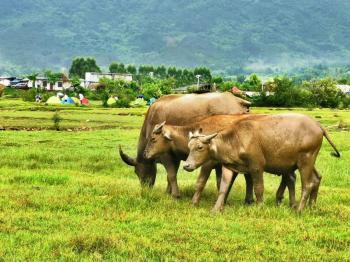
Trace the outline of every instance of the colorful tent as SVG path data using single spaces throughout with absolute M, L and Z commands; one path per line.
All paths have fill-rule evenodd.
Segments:
M 50 105 L 54 105 L 61 104 L 61 100 L 57 97 L 55 96 L 53 96 L 49 98 L 46 102 L 46 104 Z
M 73 99 L 69 97 L 65 97 L 67 98 L 62 99 L 61 104 L 66 105 L 74 105 L 75 103 Z
M 151 99 L 150 97 L 149 104 L 150 105 L 151 105 L 156 102 L 156 98 L 152 97 Z
M 71 97 L 72 101 L 73 100 L 75 104 L 79 105 L 80 104 L 80 100 L 79 99 L 75 97 Z
M 116 104 L 116 99 L 114 97 L 110 97 L 107 101 L 107 104 L 110 106 L 114 104 Z
M 84 105 L 89 105 L 89 100 L 87 98 L 83 98 L 82 100 L 81 98 L 81 104 Z

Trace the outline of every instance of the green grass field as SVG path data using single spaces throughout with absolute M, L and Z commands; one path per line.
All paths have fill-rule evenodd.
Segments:
M 307 209 L 300 216 L 288 208 L 288 195 L 281 206 L 275 208 L 274 199 L 281 178 L 269 174 L 265 174 L 265 204 L 261 206 L 247 206 L 243 204 L 245 183 L 242 176 L 236 181 L 223 214 L 213 215 L 209 212 L 215 201 L 217 195 L 214 176 L 210 178 L 199 206 L 193 208 L 191 200 L 198 171 L 189 174 L 181 169 L 178 178 L 182 197 L 177 201 L 165 194 L 166 178 L 164 168 L 158 165 L 158 174 L 155 188 L 142 190 L 132 168 L 127 166 L 121 161 L 117 152 L 117 146 L 121 143 L 127 153 L 135 155 L 138 136 L 145 109 L 106 109 L 95 106 L 91 108 L 67 107 L 49 107 L 13 100 L 0 100 L 0 130 L 0 162 L 0 261 L 95 260 L 160 260 L 217 261 L 228 260 L 277 261 L 350 261 L 350 111 L 322 109 L 309 110 L 293 109 L 293 112 L 300 112 L 313 116 L 330 130 L 330 135 L 342 154 L 342 158 L 338 159 L 330 156 L 331 148 L 325 140 L 317 162 L 318 169 L 323 176 L 317 205 L 313 210 Z M 57 109 L 62 118 L 61 131 L 54 131 L 51 118 Z M 283 109 L 253 108 L 254 113 L 277 113 L 287 111 Z M 297 199 L 300 199 L 300 180 L 298 175 L 297 186 Z

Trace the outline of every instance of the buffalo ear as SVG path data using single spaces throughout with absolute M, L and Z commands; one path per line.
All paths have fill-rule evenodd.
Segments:
M 249 108 L 251 106 L 251 102 L 248 101 L 243 99 L 240 99 L 240 104 L 244 106 Z
M 167 131 L 163 133 L 164 138 L 170 141 L 172 140 L 172 139 L 171 135 L 169 131 Z
M 201 135 L 202 129 L 201 128 L 197 130 L 196 129 L 193 135 L 197 137 Z
M 166 121 L 165 121 L 161 123 L 156 125 L 155 126 L 153 130 L 153 133 L 158 134 L 162 131 L 163 126 L 165 125 Z
M 120 145 L 119 147 L 119 152 L 120 156 L 125 163 L 131 166 L 136 166 L 137 164 L 137 163 L 136 159 L 130 157 L 126 154 L 123 151 Z
M 203 141 L 204 143 L 208 143 L 214 138 L 218 135 L 218 133 L 214 133 L 214 134 L 203 137 Z

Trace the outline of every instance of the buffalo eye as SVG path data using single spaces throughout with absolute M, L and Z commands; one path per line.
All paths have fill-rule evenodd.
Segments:
M 151 138 L 151 142 L 155 142 L 157 140 L 154 138 L 155 137 Z
M 202 144 L 201 146 L 200 144 L 197 148 L 198 150 L 202 150 L 203 148 Z

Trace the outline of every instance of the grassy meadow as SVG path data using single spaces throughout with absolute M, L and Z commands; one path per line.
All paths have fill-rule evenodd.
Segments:
M 275 194 L 281 178 L 269 174 L 265 174 L 265 204 L 261 206 L 246 206 L 243 202 L 245 189 L 244 178 L 240 176 L 234 185 L 223 214 L 212 215 L 209 211 L 215 202 L 217 194 L 214 175 L 210 179 L 198 207 L 192 207 L 191 200 L 198 171 L 187 173 L 180 168 L 178 179 L 182 196 L 178 201 L 165 194 L 166 180 L 164 168 L 159 165 L 156 186 L 152 189 L 141 189 L 138 179 L 131 167 L 125 165 L 118 156 L 117 147 L 120 143 L 128 154 L 135 155 L 139 132 L 146 109 L 107 109 L 94 105 L 88 108 L 74 107 L 52 107 L 23 102 L 19 100 L 0 99 L 0 141 L 0 261 L 95 260 L 162 260 L 211 261 L 238 260 L 268 261 L 350 261 L 350 110 L 313 109 L 292 109 L 293 112 L 300 112 L 313 116 L 326 127 L 342 155 L 340 160 L 330 156 L 331 148 L 325 139 L 316 166 L 323 176 L 317 206 L 313 209 L 307 208 L 300 216 L 288 207 L 288 193 L 280 207 L 275 206 Z M 51 118 L 57 109 L 62 119 L 59 131 L 54 130 Z M 278 113 L 290 110 L 285 109 L 253 108 L 252 113 Z M 298 175 L 297 184 L 297 199 L 300 199 L 300 180 Z

